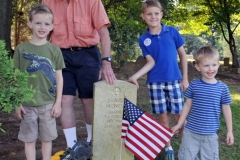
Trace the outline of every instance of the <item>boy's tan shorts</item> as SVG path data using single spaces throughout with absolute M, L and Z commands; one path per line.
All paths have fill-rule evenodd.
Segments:
M 47 105 L 31 107 L 23 107 L 27 113 L 23 115 L 24 119 L 21 121 L 19 134 L 18 135 L 18 139 L 24 142 L 34 142 L 38 138 L 42 141 L 47 141 L 45 142 L 51 141 L 57 138 L 56 119 L 51 116 L 51 112 L 53 104 L 49 104 Z

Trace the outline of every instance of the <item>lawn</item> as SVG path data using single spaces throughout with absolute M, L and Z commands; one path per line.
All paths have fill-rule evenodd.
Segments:
M 232 114 L 233 118 L 233 130 L 234 134 L 235 142 L 233 146 L 227 146 L 226 141 L 225 143 L 226 135 L 227 131 L 224 118 L 222 114 L 221 118 L 221 126 L 218 132 L 219 138 L 219 149 L 220 159 L 223 160 L 240 160 L 240 153 L 239 155 L 240 145 L 239 141 L 240 139 L 240 115 L 239 117 L 240 109 L 240 87 L 239 83 L 235 84 L 230 84 L 228 85 L 231 95 L 233 102 L 231 105 Z M 150 108 L 149 101 L 147 98 L 147 92 L 146 83 L 144 87 L 145 79 L 143 78 L 139 80 L 140 90 L 142 91 L 138 91 L 138 97 L 139 97 L 137 102 L 139 107 L 148 112 L 153 116 L 157 118 L 156 115 L 153 115 Z M 175 159 L 177 160 L 177 152 L 179 148 L 181 142 L 180 141 L 179 135 L 174 135 L 171 140 L 173 148 L 174 148 L 175 152 Z M 163 159 L 164 151 L 162 151 L 157 157 L 155 160 L 161 160 Z M 172 117 L 172 121 L 171 125 L 174 125 L 173 119 Z M 142 92 L 146 92 L 145 94 Z

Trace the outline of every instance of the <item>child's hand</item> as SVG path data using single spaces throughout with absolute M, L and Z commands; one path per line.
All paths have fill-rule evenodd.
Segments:
M 177 124 L 178 125 L 173 126 L 172 129 L 171 129 L 173 134 L 175 134 L 179 133 L 179 129 L 180 130 L 182 126 L 181 126 Z
M 23 119 L 23 114 L 27 114 L 26 113 L 25 109 L 21 106 L 18 106 L 20 107 L 16 110 L 16 114 L 19 119 L 23 120 L 24 118 Z
M 227 142 L 228 146 L 230 146 L 234 144 L 234 137 L 232 132 L 228 132 L 227 135 L 226 140 L 226 144 Z
M 189 85 L 188 79 L 182 79 L 181 84 L 182 90 L 185 92 Z
M 131 83 L 135 84 L 137 87 L 138 89 L 139 87 L 139 85 L 136 78 L 133 76 L 131 76 L 128 81 Z
M 61 104 L 56 104 L 56 102 L 53 106 L 51 113 L 52 117 L 56 118 L 60 116 L 61 114 Z

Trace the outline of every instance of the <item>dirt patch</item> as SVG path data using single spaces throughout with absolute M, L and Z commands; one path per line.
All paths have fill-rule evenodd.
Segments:
M 9 160 L 25 160 L 24 143 L 18 140 L 17 136 L 18 136 L 20 120 L 16 119 L 15 112 L 11 112 L 10 114 L 0 112 L 0 122 L 2 123 L 2 127 L 7 133 L 0 132 L 0 159 Z M 76 110 L 77 124 L 77 130 L 78 140 L 86 139 L 87 135 L 83 113 L 83 108 L 79 100 L 76 98 L 74 102 L 75 112 Z M 62 129 L 61 128 L 61 124 L 59 118 L 57 120 L 58 138 L 53 141 L 53 153 L 56 153 L 57 151 L 64 150 L 66 146 L 66 144 Z M 240 74 L 227 74 L 223 72 L 217 75 L 216 78 L 228 84 L 240 84 Z M 149 98 L 147 92 L 147 87 L 145 83 L 146 79 L 146 76 L 144 76 L 138 80 L 140 87 L 138 90 L 138 101 L 145 99 L 147 102 Z M 129 75 L 124 74 L 117 69 L 115 69 L 115 73 L 118 79 L 123 80 L 127 80 Z M 37 150 L 37 158 L 41 158 L 41 145 L 38 141 L 36 146 Z M 149 105 L 142 103 L 141 104 L 137 103 L 139 107 L 146 111 L 149 111 Z M 198 75 L 198 73 L 195 74 Z

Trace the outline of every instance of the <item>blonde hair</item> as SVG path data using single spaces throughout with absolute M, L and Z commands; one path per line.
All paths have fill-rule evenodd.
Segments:
M 51 14 L 52 16 L 53 17 L 54 17 L 53 13 L 50 8 L 49 9 L 46 5 L 40 4 L 39 4 L 35 6 L 28 12 L 29 19 L 30 23 L 33 19 L 33 15 L 40 13 L 43 14 Z
M 145 0 L 142 5 L 142 13 L 144 13 L 145 9 L 149 7 L 156 7 L 160 9 L 162 12 L 162 7 L 159 1 L 157 0 Z
M 196 52 L 194 55 L 195 63 L 198 64 L 199 64 L 202 59 L 207 58 L 217 58 L 219 61 L 220 56 L 219 53 L 215 47 L 211 46 L 202 46 L 204 47 L 200 47 Z

